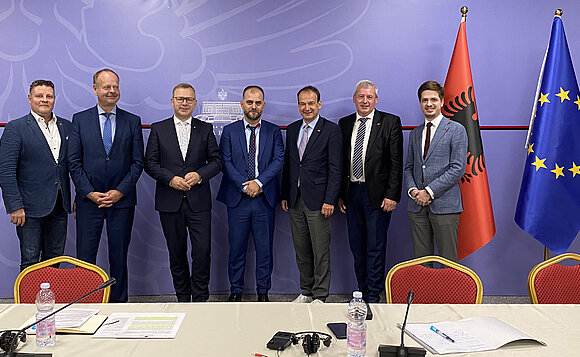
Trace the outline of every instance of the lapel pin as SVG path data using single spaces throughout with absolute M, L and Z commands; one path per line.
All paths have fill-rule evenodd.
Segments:
M 320 133 L 322 131 L 319 129 L 316 131 Z
M 382 124 L 379 122 L 378 121 L 377 126 L 380 126 Z

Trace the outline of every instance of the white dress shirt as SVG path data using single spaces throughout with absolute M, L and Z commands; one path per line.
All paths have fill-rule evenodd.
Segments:
M 31 113 L 35 119 L 41 130 L 49 146 L 54 159 L 56 163 L 58 163 L 61 141 L 60 135 L 57 124 L 57 117 L 53 114 L 47 125 L 44 118 L 35 113 L 36 112 L 31 111 Z

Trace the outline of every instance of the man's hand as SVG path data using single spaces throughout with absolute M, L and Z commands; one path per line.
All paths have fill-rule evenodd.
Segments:
M 102 206 L 105 207 L 110 207 L 121 199 L 122 199 L 124 195 L 119 191 L 114 189 L 110 190 L 105 193 L 105 196 L 102 201 Z
M 187 181 L 187 180 L 183 178 L 178 176 L 174 176 L 171 180 L 169 184 L 169 186 L 177 190 L 184 191 L 189 191 L 191 187 L 190 183 L 189 185 Z
M 189 172 L 184 177 L 186 182 L 189 186 L 189 188 L 197 184 L 201 181 L 201 176 L 196 172 Z
M 415 197 L 415 201 L 418 205 L 422 206 L 426 206 L 430 204 L 431 202 L 431 197 L 427 191 L 423 189 L 424 190 L 417 190 Z
M 392 211 L 396 208 L 397 202 L 387 198 L 384 198 L 382 203 L 381 206 L 382 210 L 386 212 L 388 212 Z
M 260 192 L 260 187 L 254 180 L 250 180 L 243 183 L 242 186 L 246 186 L 246 188 L 245 193 L 251 197 L 256 197 Z
M 334 206 L 326 203 L 323 203 L 323 205 L 321 211 L 325 218 L 329 218 L 332 215 L 334 211 Z
M 288 212 L 288 201 L 286 200 L 281 200 L 281 206 L 284 211 Z
M 347 206 L 346 208 L 346 206 L 341 198 L 338 199 L 338 204 L 337 204 L 340 211 L 340 212 L 345 213 L 346 213 Z
M 93 191 L 94 192 L 90 192 L 86 197 L 99 206 L 102 202 L 103 198 L 107 195 L 104 193 Z
M 23 226 L 25 223 L 25 212 L 23 208 L 22 208 L 10 213 L 10 222 L 16 225 L 17 226 Z

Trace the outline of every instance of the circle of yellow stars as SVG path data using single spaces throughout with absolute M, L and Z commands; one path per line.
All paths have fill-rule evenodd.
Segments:
M 535 167 L 535 171 L 542 169 L 548 169 L 545 164 L 546 158 L 541 159 L 537 154 L 535 157 L 535 161 L 530 164 Z M 563 177 L 565 176 L 564 172 L 565 166 L 560 166 L 556 162 L 554 169 L 550 170 L 551 173 L 555 174 L 555 179 L 557 179 L 561 176 Z M 570 90 L 567 91 L 560 87 L 560 92 L 554 95 L 560 98 L 560 103 L 562 103 L 566 100 L 571 101 L 569 94 Z M 572 176 L 574 179 L 576 175 L 580 175 L 580 166 L 576 165 L 576 163 L 572 161 L 572 167 L 566 170 L 572 172 Z M 537 100 L 540 102 L 540 106 L 542 106 L 546 103 L 551 103 L 548 97 L 551 93 L 540 93 L 540 98 Z M 579 112 L 580 110 L 580 96 L 576 94 L 576 101 L 572 103 L 577 105 Z M 530 143 L 528 147 L 528 155 L 535 152 L 533 148 L 534 143 Z

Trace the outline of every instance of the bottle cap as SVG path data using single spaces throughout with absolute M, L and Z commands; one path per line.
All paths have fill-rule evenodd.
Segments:
M 46 282 L 45 283 L 41 283 L 40 287 L 42 288 L 40 289 L 49 289 L 50 287 L 50 283 Z
M 362 298 L 362 293 L 359 291 L 354 291 L 353 293 L 353 297 L 356 298 Z

